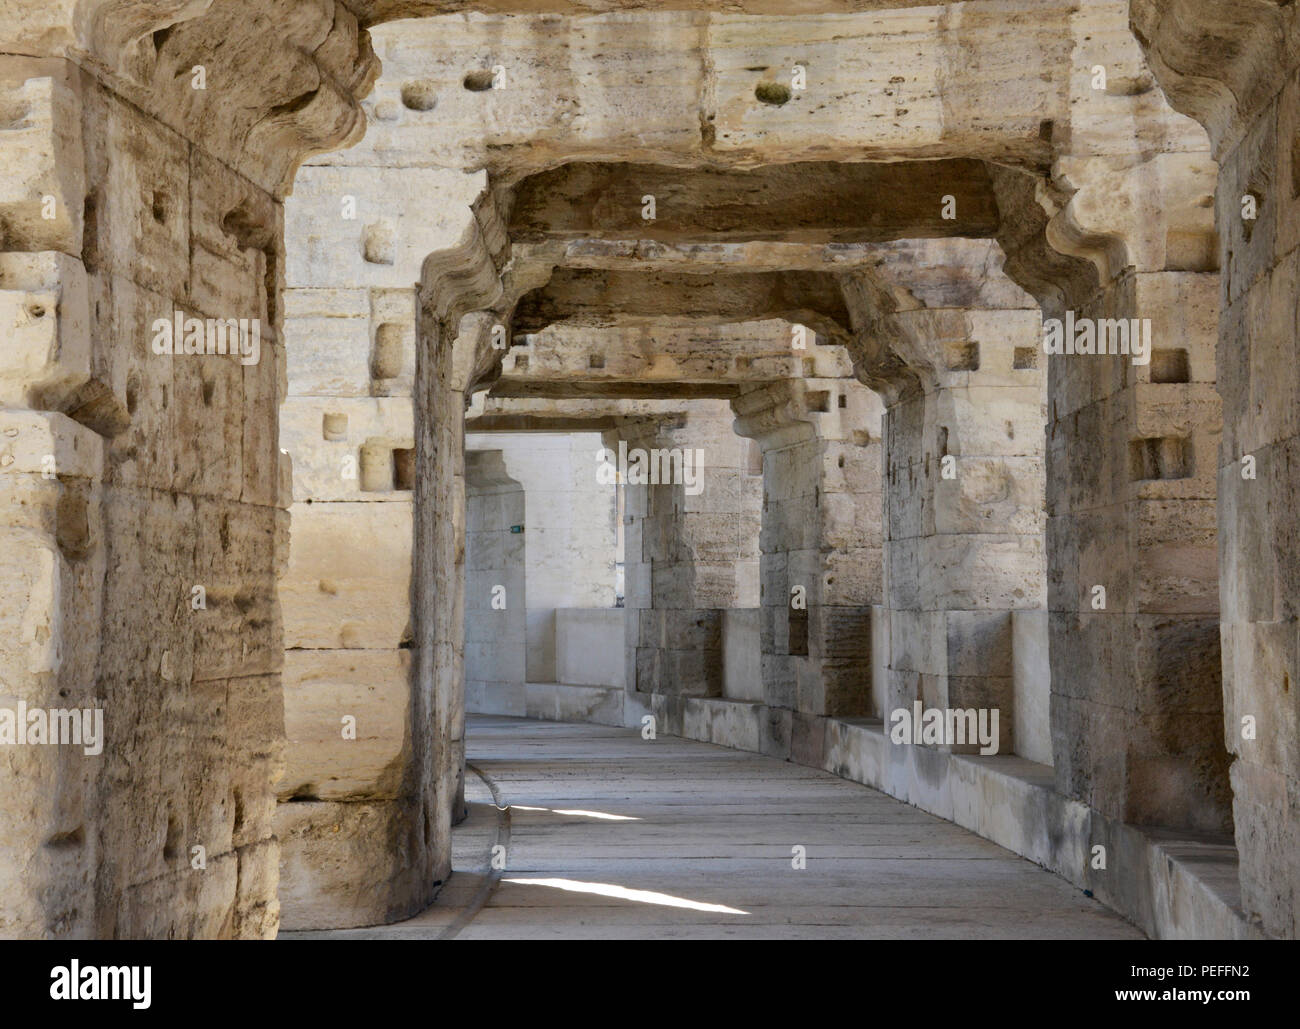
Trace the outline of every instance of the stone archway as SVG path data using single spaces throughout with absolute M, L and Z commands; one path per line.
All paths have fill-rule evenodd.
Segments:
M 1088 886 L 1155 932 L 1237 931 L 1236 914 L 1166 851 L 1155 829 L 1224 831 L 1235 814 L 1245 907 L 1272 934 L 1294 934 L 1295 766 L 1288 735 L 1289 664 L 1287 403 L 1267 361 L 1289 322 L 1288 249 L 1293 13 L 1259 0 L 1218 0 L 1205 12 L 1179 0 L 1041 4 L 1031 20 L 1015 0 L 927 17 L 903 5 L 855 15 L 830 0 L 785 15 L 776 0 L 753 0 L 724 15 L 697 6 L 576 18 L 500 4 L 85 1 L 19 4 L 20 27 L 0 64 L 3 131 L 16 154 L 12 188 L 0 196 L 0 275 L 16 341 L 0 372 L 6 442 L 0 483 L 14 543 L 4 563 L 25 604 L 3 612 L 4 690 L 31 706 L 105 711 L 104 758 L 88 763 L 67 749 L 25 750 L 5 772 L 19 801 L 0 807 L 6 935 L 271 936 L 278 926 L 276 784 L 282 773 L 283 632 L 275 584 L 286 557 L 291 474 L 275 440 L 283 360 L 290 370 L 289 426 L 302 411 L 291 385 L 325 369 L 297 366 L 281 334 L 286 319 L 357 333 L 366 404 L 306 416 L 293 432 L 360 447 L 357 489 L 334 482 L 332 505 L 407 486 L 413 544 L 409 633 L 380 626 L 393 682 L 410 650 L 404 742 L 360 776 L 377 794 L 343 809 L 291 750 L 287 800 L 358 821 L 351 838 L 378 840 L 387 872 L 341 919 L 393 919 L 424 905 L 450 870 L 449 828 L 461 805 L 460 587 L 463 565 L 463 413 L 474 390 L 498 374 L 493 327 L 572 315 L 563 303 L 601 296 L 626 312 L 809 316 L 854 349 L 860 376 L 889 403 L 885 446 L 918 443 L 890 472 L 922 476 L 907 496 L 956 520 L 988 507 L 989 496 L 946 496 L 923 466 L 972 438 L 952 386 L 995 331 L 999 361 L 1029 348 L 1028 307 L 989 303 L 1012 328 L 969 315 L 972 293 L 935 298 L 923 257 L 937 236 L 996 238 L 1010 278 L 1037 298 L 1045 316 L 1155 321 L 1150 365 L 1052 360 L 1047 375 L 1046 542 L 1055 788 L 1014 781 L 944 751 L 921 758 L 942 786 L 924 801 Z M 352 151 L 311 166 L 299 185 L 331 209 L 317 245 L 354 257 L 364 308 L 315 307 L 284 248 L 284 200 L 302 160 L 351 144 Z M 259 321 L 258 355 L 159 354 L 157 322 Z M 816 710 L 799 754 L 871 781 L 874 737 Z M 1008 824 L 952 795 L 966 773 L 1018 797 Z M 1221 418 L 1209 350 L 1220 264 L 1226 276 L 1219 351 L 1227 434 L 1215 473 Z M 1093 876 L 1080 856 L 1092 844 L 1142 855 L 1121 876 Z M 952 690 L 954 633 L 945 627 L 945 661 L 889 668 Z M 1156 83 L 1209 130 L 1220 163 L 1217 253 L 1209 206 L 1217 170 L 1200 126 L 1170 109 Z M 301 650 L 367 651 L 373 626 L 361 624 Z M 349 220 L 341 208 L 368 189 L 410 201 Z M 1161 910 L 1151 898 L 1177 886 L 1204 900 L 1193 916 Z M 976 645 L 979 690 L 1006 689 L 1004 669 Z M 807 426 L 821 401 L 789 396 L 767 406 Z M 376 35 L 386 68 L 381 78 L 367 26 L 408 14 L 431 15 Z M 1202 30 L 1236 40 L 1228 58 L 1205 64 Z M 415 223 L 433 196 L 448 198 L 448 221 Z M 952 620 L 947 600 L 891 607 Z M 808 72 L 807 90 L 776 88 L 791 64 Z M 410 390 L 412 411 L 388 424 L 391 396 Z M 1237 738 L 1246 715 L 1266 726 L 1254 742 Z M 1043 821 L 1074 827 L 1066 838 L 1039 839 Z M 1235 759 L 1229 797 L 1221 721 Z M 645 230 L 645 195 L 657 199 L 655 229 Z M 610 75 L 612 51 L 638 75 Z M 1215 537 L 1224 572 L 1221 631 Z M 1249 195 L 1261 216 L 1234 216 Z

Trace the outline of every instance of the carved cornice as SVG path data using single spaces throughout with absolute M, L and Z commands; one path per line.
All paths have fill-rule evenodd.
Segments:
M 309 156 L 356 144 L 365 132 L 365 119 L 358 100 L 370 90 L 380 71 L 368 35 L 347 7 L 335 0 L 224 0 L 83 0 L 76 13 L 80 51 L 72 56 L 114 91 L 278 198 L 287 194 L 298 166 Z
M 1277 95 L 1300 62 L 1300 41 L 1297 37 L 1298 7 L 1278 0 L 1130 0 L 1130 24 L 1155 75 L 1173 107 L 1201 123 L 1209 133 L 1216 157 L 1232 150 L 1270 100 Z

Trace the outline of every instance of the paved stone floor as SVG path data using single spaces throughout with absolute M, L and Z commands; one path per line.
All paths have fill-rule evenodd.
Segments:
M 403 923 L 374 929 L 282 934 L 282 938 L 729 938 L 1141 938 L 1138 930 L 1061 879 L 983 839 L 878 792 L 815 770 L 735 750 L 668 737 L 645 742 L 635 730 L 480 716 L 469 719 L 467 789 L 471 815 L 455 832 L 455 872 L 431 909 Z M 492 847 L 505 846 L 505 869 L 490 869 Z M 795 847 L 805 848 L 806 868 L 794 869 Z

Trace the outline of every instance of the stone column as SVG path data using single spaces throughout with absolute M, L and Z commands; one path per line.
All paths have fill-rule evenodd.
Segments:
M 1092 296 L 1070 296 L 1058 317 L 1075 325 L 1081 344 L 1090 325 L 1099 337 L 1141 327 L 1150 337 L 1150 355 L 1055 354 L 1049 358 L 1048 542 L 1054 742 L 1058 788 L 1116 821 L 1221 832 L 1231 826 L 1227 754 L 1224 749 L 1216 525 L 1216 471 L 1223 423 L 1213 358 L 1219 305 L 1207 201 L 1214 188 L 1214 163 L 1205 155 L 1162 154 L 1137 167 L 1114 160 L 1062 158 L 1057 171 L 1076 192 L 1047 225 L 1047 240 L 1059 251 L 1092 260 L 1100 287 Z
M 763 691 L 768 716 L 763 751 L 816 766 L 821 765 L 821 716 L 857 716 L 871 713 L 871 605 L 880 602 L 882 581 L 881 406 L 878 396 L 852 379 L 806 378 L 780 381 L 732 400 L 737 432 L 760 443 L 763 459 L 760 601 Z
M 1014 612 L 1042 609 L 1045 603 L 1043 381 L 1039 311 L 1029 308 L 996 310 L 922 309 L 899 312 L 892 319 L 920 384 L 893 399 L 883 420 L 886 461 L 886 605 L 889 610 L 889 696 L 882 713 L 911 709 L 918 700 L 924 708 L 987 710 L 998 710 L 999 754 L 1016 752 L 1017 705 L 1037 705 L 1046 719 L 1047 683 L 1022 683 L 1017 697 Z M 969 743 L 944 748 L 976 753 L 978 745 Z
M 617 456 L 624 447 L 629 457 L 629 477 L 624 484 L 626 686 L 644 708 L 655 696 L 667 698 L 669 721 L 676 717 L 673 698 L 722 696 L 723 610 L 752 605 L 757 591 L 757 554 L 759 482 L 748 470 L 748 445 L 732 432 L 732 417 L 725 401 L 693 400 L 686 418 L 620 419 L 618 427 L 605 433 L 605 445 Z M 637 451 L 649 455 L 656 451 L 686 457 L 695 481 L 642 482 L 635 463 Z
M 464 676 L 465 490 L 464 454 L 465 412 L 474 388 L 500 359 L 492 344 L 496 317 L 488 310 L 503 301 L 502 271 L 510 249 L 504 227 L 490 192 L 484 191 L 470 207 L 471 218 L 457 245 L 429 256 L 423 263 L 416 328 L 414 553 L 412 575 L 413 642 L 415 649 L 410 711 L 411 723 L 426 729 L 412 735 L 411 779 L 420 817 L 409 827 L 434 891 L 450 873 L 452 822 L 464 818 Z
M 360 129 L 354 95 L 376 71 L 365 34 L 346 10 L 329 3 L 295 11 L 271 34 L 211 10 L 163 11 L 145 4 L 106 18 L 108 5 L 78 5 L 77 25 L 63 25 L 61 5 L 18 5 L 5 18 L 25 32 L 0 60 L 6 171 L 0 194 L 0 297 L 9 331 L 0 367 L 0 505 L 9 600 L 0 614 L 0 706 L 101 710 L 104 730 L 93 755 L 80 746 L 3 746 L 0 775 L 0 936 L 269 937 L 279 926 L 274 785 L 282 770 L 281 624 L 274 585 L 285 542 L 288 468 L 277 448 L 276 418 L 283 377 L 280 300 L 283 270 L 281 199 L 304 152 L 331 150 Z M 305 107 L 288 104 L 308 79 L 336 83 Z M 216 87 L 199 100 L 187 69 L 198 61 Z M 185 332 L 206 352 L 185 352 Z
M 522 484 L 510 476 L 502 450 L 469 450 L 466 454 L 467 514 L 466 518 L 465 685 L 467 710 L 523 717 L 526 713 L 527 620 L 526 565 L 526 497 Z
M 416 367 L 416 284 L 424 258 L 455 243 L 473 220 L 468 206 L 483 189 L 484 177 L 434 170 L 307 166 L 301 170 L 285 214 L 289 253 L 285 300 L 289 395 L 281 411 L 282 445 L 293 461 L 294 475 L 287 565 L 280 586 L 285 625 L 287 769 L 279 787 L 276 827 L 283 851 L 280 895 L 287 929 L 375 924 L 418 911 L 431 897 L 425 869 L 405 845 L 395 846 L 419 811 L 412 804 L 407 764 L 411 759 L 412 556 L 415 455 L 412 393 Z M 433 215 L 423 216 L 430 196 L 441 198 Z

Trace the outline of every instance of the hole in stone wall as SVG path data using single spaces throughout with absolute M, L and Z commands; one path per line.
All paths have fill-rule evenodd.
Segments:
M 214 398 L 216 387 L 216 381 L 205 378 L 201 385 L 201 393 L 202 403 L 207 407 L 211 407 Z
M 788 608 L 788 637 L 787 654 L 793 656 L 808 656 L 808 612 L 806 608 L 798 609 Z
M 238 788 L 234 788 L 232 796 L 233 818 L 232 834 L 238 834 L 243 828 L 245 816 L 242 793 Z
M 263 282 L 266 301 L 267 325 L 275 326 L 278 317 L 277 300 L 279 293 L 279 268 L 280 258 L 274 246 L 269 246 L 262 251 L 264 255 L 264 271 Z
M 402 103 L 408 109 L 422 112 L 426 112 L 434 109 L 437 102 L 437 94 L 433 83 L 426 80 L 407 82 L 401 88 L 400 94 Z
M 980 363 L 979 343 L 970 343 L 944 343 L 948 371 L 979 371 Z
M 1154 79 L 1149 73 L 1143 72 L 1135 76 L 1112 76 L 1108 78 L 1105 94 L 1112 96 L 1137 96 L 1144 95 L 1152 90 L 1155 84 Z
M 399 491 L 406 490 L 413 490 L 415 485 L 415 448 L 399 448 L 392 451 L 394 488 Z
M 92 190 L 86 194 L 83 206 L 83 236 L 82 259 L 87 271 L 92 272 L 96 270 L 98 263 L 98 200 L 97 193 Z
M 830 395 L 829 391 L 809 391 L 806 396 L 809 412 L 825 413 L 829 412 L 830 408 L 829 399 Z
M 1183 348 L 1172 348 L 1170 349 L 1156 349 L 1152 351 L 1150 369 L 1150 381 L 1154 383 L 1190 383 L 1189 352 Z
M 395 264 L 395 228 L 385 220 L 367 225 L 363 231 L 363 256 L 366 263 L 385 265 Z
M 1300 134 L 1292 140 L 1291 149 L 1291 186 L 1293 199 L 1300 198 Z
M 413 490 L 415 481 L 415 452 L 413 448 L 395 448 L 388 441 L 372 440 L 363 445 L 360 452 L 359 489 L 366 492 L 391 492 L 395 490 Z
M 92 550 L 89 513 L 88 485 L 82 480 L 60 480 L 62 486 L 56 508 L 56 541 L 61 555 L 70 560 L 77 560 L 86 556 Z
M 130 425 L 131 415 L 123 403 L 109 386 L 100 379 L 92 378 L 82 384 L 73 395 L 60 403 L 51 402 L 49 406 L 62 410 L 69 417 L 105 437 L 114 437 L 125 431 Z M 128 379 L 128 386 L 133 392 L 136 388 L 135 380 Z
M 1038 347 L 1015 347 L 1013 355 L 1013 370 L 1028 370 L 1037 368 L 1039 351 Z
M 398 377 L 401 373 L 403 365 L 403 333 L 402 326 L 396 323 L 382 323 L 377 327 L 371 356 L 370 371 L 371 379 L 390 379 Z
M 945 426 L 940 426 L 938 436 L 938 450 L 940 457 L 948 456 L 949 429 Z
M 252 203 L 245 201 L 233 208 L 224 215 L 222 221 L 222 231 L 234 240 L 240 249 L 260 250 L 268 253 L 268 260 L 275 251 L 273 228 L 257 213 Z
M 777 106 L 783 105 L 789 101 L 792 95 L 790 87 L 782 83 L 774 82 L 760 82 L 755 90 L 755 96 L 761 102 L 768 105 Z
M 169 25 L 152 33 L 152 41 L 156 56 L 160 53 L 176 26 L 174 25 Z
M 847 405 L 847 396 L 841 393 L 838 397 L 838 409 L 846 409 Z
M 167 826 L 163 849 L 163 858 L 167 861 L 173 860 L 178 854 L 181 841 L 181 826 L 179 820 L 174 816 L 169 816 Z
M 529 366 L 529 360 L 527 355 L 516 355 L 514 361 L 514 366 L 516 371 L 526 371 Z
M 1135 440 L 1130 442 L 1130 474 L 1133 481 L 1178 479 L 1191 477 L 1191 445 L 1189 440 L 1175 437 L 1158 437 Z
M 170 209 L 170 201 L 164 192 L 155 191 L 152 195 L 151 202 L 151 213 L 154 220 L 160 224 L 164 224 L 167 220 Z
M 477 69 L 469 72 L 464 76 L 463 87 L 467 90 L 475 92 L 482 92 L 492 88 L 493 80 L 493 74 L 491 70 L 485 69 Z
M 328 412 L 323 415 L 322 424 L 322 431 L 324 440 L 335 441 L 346 438 L 348 423 L 348 415 L 341 413 L 334 413 Z
M 84 841 L 84 827 L 79 825 L 73 829 L 57 833 L 45 840 L 45 846 L 55 850 L 66 849 L 74 849 L 83 845 Z
M 604 369 L 605 365 L 605 360 L 603 355 L 593 354 L 589 356 L 588 365 L 589 369 Z

